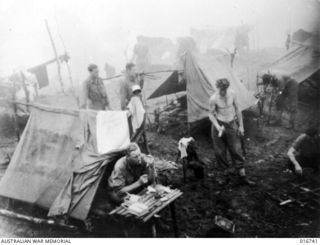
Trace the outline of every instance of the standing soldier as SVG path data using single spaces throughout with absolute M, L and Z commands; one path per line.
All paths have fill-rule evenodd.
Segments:
M 298 82 L 288 76 L 284 75 L 277 75 L 279 76 L 269 74 L 265 74 L 262 78 L 264 87 L 267 88 L 269 85 L 273 90 L 274 95 L 275 93 L 275 107 L 276 111 L 275 116 L 275 120 L 269 123 L 276 125 L 281 125 L 282 121 L 282 115 L 284 111 L 288 112 L 290 116 L 289 123 L 290 121 L 290 126 L 293 130 L 295 127 L 295 122 L 297 110 L 298 98 Z
M 244 134 L 244 129 L 241 111 L 240 111 L 236 95 L 233 91 L 229 90 L 230 82 L 224 78 L 222 79 L 218 79 L 216 83 L 217 92 L 211 96 L 209 103 L 210 112 L 209 117 L 212 123 L 212 129 L 211 131 L 214 149 L 217 163 L 221 166 L 227 167 L 229 166 L 227 158 L 227 150 L 229 150 L 231 157 L 233 163 L 239 172 L 241 182 L 245 184 L 254 185 L 255 183 L 247 178 L 244 166 L 245 160 L 241 153 L 240 137 L 239 136 Z
M 143 88 L 143 83 L 144 83 L 142 74 L 137 74 L 135 64 L 133 63 L 128 63 L 126 66 L 126 70 L 124 78 L 120 83 L 120 94 L 121 110 L 126 110 L 127 106 L 130 101 L 130 100 L 133 95 L 132 90 L 132 86 L 135 85 L 139 85 L 142 90 Z
M 100 110 L 110 110 L 109 106 L 109 102 L 105 87 L 102 80 L 99 76 L 99 71 L 98 66 L 94 64 L 90 64 L 88 67 L 88 72 L 89 70 L 90 76 L 84 81 L 83 86 L 83 102 L 81 108 L 85 109 Z

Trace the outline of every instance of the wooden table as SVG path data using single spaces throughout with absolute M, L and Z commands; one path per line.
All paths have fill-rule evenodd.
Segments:
M 172 219 L 172 224 L 175 237 L 178 237 L 178 229 L 175 210 L 175 206 L 174 201 L 178 198 L 183 194 L 180 190 L 176 189 L 172 189 L 170 193 L 163 194 L 159 198 L 159 194 L 151 192 L 151 193 L 147 192 L 147 188 L 141 192 L 137 195 L 141 196 L 139 202 L 148 206 L 148 209 L 138 215 L 130 213 L 127 207 L 121 205 L 113 210 L 108 214 L 113 215 L 117 215 L 123 218 L 133 218 L 143 223 L 146 223 L 162 210 L 168 206 L 170 206 L 170 208 Z M 153 236 L 156 237 L 156 232 L 155 225 L 153 222 L 152 227 Z

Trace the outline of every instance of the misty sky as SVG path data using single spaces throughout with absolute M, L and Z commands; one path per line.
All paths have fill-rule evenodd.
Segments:
M 190 27 L 199 28 L 230 26 L 236 26 L 242 24 L 249 24 L 254 25 L 255 47 L 259 48 L 284 45 L 286 34 L 301 28 L 312 30 L 318 17 L 319 9 L 315 8 L 313 3 L 318 0 L 160 0 L 30 0 L 0 0 L 0 76 L 6 75 L 19 66 L 27 68 L 53 58 L 53 53 L 44 23 L 44 19 L 48 20 L 60 55 L 65 52 L 60 35 L 72 59 L 72 66 L 73 74 L 76 80 L 83 80 L 86 75 L 86 65 L 91 62 L 95 62 L 102 68 L 103 63 L 107 61 L 115 66 L 119 71 L 125 64 L 125 57 L 124 52 L 126 48 L 130 51 L 134 43 L 137 34 L 160 37 L 161 36 L 173 39 L 180 36 L 188 36 Z

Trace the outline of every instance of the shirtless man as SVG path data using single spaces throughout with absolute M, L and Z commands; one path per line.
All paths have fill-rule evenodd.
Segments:
M 231 157 L 233 163 L 239 172 L 241 182 L 250 185 L 256 184 L 248 179 L 247 179 L 244 166 L 244 158 L 241 153 L 240 135 L 244 135 L 244 129 L 243 125 L 242 114 L 239 108 L 237 98 L 235 93 L 227 88 L 231 85 L 227 79 L 217 79 L 216 86 L 218 91 L 212 95 L 209 101 L 209 106 L 210 110 L 209 117 L 212 123 L 212 127 L 211 132 L 215 154 L 217 163 L 221 166 L 228 167 L 229 165 L 227 159 L 227 150 L 229 150 Z

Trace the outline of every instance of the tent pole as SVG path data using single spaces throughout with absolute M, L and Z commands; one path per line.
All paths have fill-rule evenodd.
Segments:
M 70 83 L 71 87 L 71 91 L 73 95 L 75 98 L 78 108 L 79 109 L 80 109 L 80 105 L 79 96 L 77 96 L 73 82 L 70 66 L 68 62 L 68 59 L 65 60 L 67 61 L 65 61 L 68 73 Z M 61 34 L 59 30 L 59 26 L 58 23 L 57 18 L 55 15 L 55 19 L 57 27 L 58 34 L 60 38 L 62 44 L 64 48 L 65 53 L 66 57 L 68 54 L 66 50 L 66 47 L 63 39 Z
M 70 67 L 68 63 L 69 62 L 66 62 L 66 66 L 68 71 L 70 83 L 73 96 L 74 96 L 79 110 L 80 108 L 80 102 L 79 98 L 76 94 L 75 88 L 73 84 L 73 81 L 71 73 Z
M 62 78 L 61 72 L 61 68 L 57 52 L 55 44 L 49 27 L 48 22 L 45 18 L 44 22 L 45 21 L 46 28 L 48 32 L 51 43 L 53 49 L 57 64 L 58 74 L 59 80 L 61 87 L 63 94 L 64 92 L 64 88 Z

